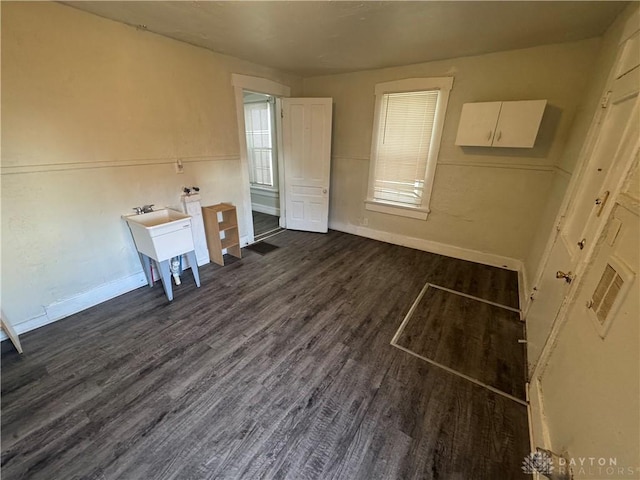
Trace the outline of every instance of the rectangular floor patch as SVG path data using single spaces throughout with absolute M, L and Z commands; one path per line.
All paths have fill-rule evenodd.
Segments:
M 244 247 L 249 250 L 253 251 L 261 255 L 265 255 L 279 248 L 278 246 L 262 241 Z
M 524 328 L 517 311 L 488 303 L 427 284 L 407 315 L 391 343 L 395 346 L 464 377 L 521 401 L 525 399 L 525 363 L 524 346 L 517 341 L 524 338 Z

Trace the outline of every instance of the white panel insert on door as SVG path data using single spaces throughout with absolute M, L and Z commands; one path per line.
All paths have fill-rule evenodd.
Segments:
M 284 98 L 282 102 L 282 122 L 286 227 L 290 229 L 326 233 L 328 229 L 328 209 L 329 205 L 332 103 L 332 98 Z

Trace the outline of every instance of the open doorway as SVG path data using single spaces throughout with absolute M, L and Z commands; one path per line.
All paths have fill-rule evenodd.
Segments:
M 252 217 L 255 242 L 267 237 L 280 230 L 280 192 L 278 162 L 275 97 L 271 95 L 244 90 L 243 99 L 244 115 L 251 202 Z

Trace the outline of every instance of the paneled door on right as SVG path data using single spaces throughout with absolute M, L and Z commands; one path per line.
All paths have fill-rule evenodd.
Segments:
M 284 168 L 285 217 L 287 229 L 326 233 L 328 229 L 332 116 L 332 98 L 283 98 L 282 103 L 282 125 Z
M 635 65 L 629 65 L 629 57 L 623 53 L 616 67 L 616 77 L 608 97 L 607 110 L 603 117 L 593 149 L 583 171 L 574 173 L 581 176 L 568 204 L 565 218 L 556 237 L 541 278 L 537 286 L 537 291 L 526 318 L 527 330 L 527 349 L 530 377 L 534 371 L 564 301 L 575 279 L 574 274 L 582 259 L 583 254 L 589 250 L 605 217 L 602 213 L 611 195 L 625 173 L 625 167 L 631 160 L 624 152 L 627 143 L 636 141 L 640 130 L 638 92 L 640 85 L 640 59 L 635 59 Z M 637 42 L 638 32 L 622 46 L 621 51 Z

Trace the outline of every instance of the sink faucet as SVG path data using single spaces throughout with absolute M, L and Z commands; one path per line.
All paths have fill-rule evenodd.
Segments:
M 153 208 L 154 204 L 150 204 L 152 205 L 145 205 L 141 207 L 133 207 L 133 209 L 137 215 L 141 215 L 140 214 L 153 212 Z

